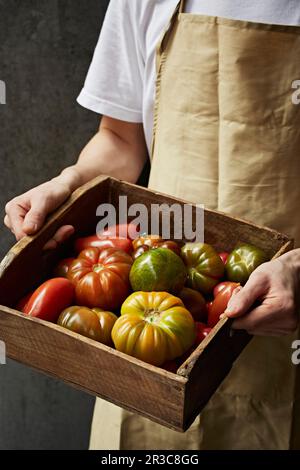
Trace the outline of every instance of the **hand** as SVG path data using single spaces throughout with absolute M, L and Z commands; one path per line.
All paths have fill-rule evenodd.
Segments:
M 222 314 L 235 319 L 232 325 L 232 329 L 241 329 L 246 330 L 252 335 L 278 336 L 291 333 L 296 330 L 299 320 L 300 298 L 300 250 L 294 250 L 272 261 L 265 263 L 260 266 L 252 273 L 244 287 L 236 289 L 228 304 L 227 310 Z M 258 307 L 253 305 L 258 303 Z
M 71 192 L 67 184 L 61 183 L 55 179 L 38 186 L 21 195 L 16 197 L 6 204 L 5 209 L 6 213 L 4 221 L 5 225 L 13 232 L 18 241 L 26 235 L 32 235 L 38 231 L 42 226 L 45 220 L 46 216 L 57 208 L 69 197 Z M 74 233 L 74 227 L 67 225 L 60 228 L 56 233 L 52 239 L 47 242 L 44 249 L 51 249 L 55 248 L 66 239 Z

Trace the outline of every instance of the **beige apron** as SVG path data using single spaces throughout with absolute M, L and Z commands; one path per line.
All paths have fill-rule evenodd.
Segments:
M 292 235 L 300 246 L 300 105 L 292 104 L 292 82 L 300 77 L 300 27 L 270 25 L 183 13 L 184 1 L 180 1 L 158 50 L 157 63 L 158 68 L 151 171 L 149 186 L 154 189 L 269 226 Z M 121 410 L 100 400 L 96 407 L 90 448 L 153 449 L 277 449 L 300 448 L 300 375 L 297 367 L 291 364 L 291 337 L 275 338 L 256 337 L 240 357 L 230 374 L 190 429 L 184 434 L 169 430 L 144 418 Z M 114 430 L 103 443 L 108 421 Z M 117 426 L 122 418 L 121 429 Z M 112 414 L 106 414 L 109 408 Z

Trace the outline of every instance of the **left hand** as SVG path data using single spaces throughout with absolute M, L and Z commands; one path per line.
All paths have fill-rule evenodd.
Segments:
M 289 334 L 296 330 L 299 321 L 300 299 L 300 249 L 297 249 L 283 255 L 276 259 L 260 265 L 250 276 L 244 287 L 236 290 L 230 300 L 227 308 L 223 315 L 225 315 L 231 318 L 236 318 L 232 325 L 232 329 L 242 329 L 253 335 L 274 336 Z M 255 302 L 259 306 L 254 306 Z

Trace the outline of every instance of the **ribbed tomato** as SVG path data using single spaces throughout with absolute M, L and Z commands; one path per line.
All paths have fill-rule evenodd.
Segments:
M 204 294 L 209 294 L 224 275 L 224 265 L 220 257 L 211 245 L 204 243 L 188 243 L 181 249 L 181 255 L 186 265 L 188 274 L 188 286 L 194 289 L 198 290 Z
M 79 256 L 71 265 L 68 272 L 68 279 L 74 283 L 77 303 L 91 308 L 98 307 L 108 310 L 113 310 L 119 308 L 129 292 L 130 287 L 129 282 L 129 274 L 132 263 L 132 257 L 123 251 L 112 248 L 102 250 L 98 248 L 89 248 L 82 251 Z
M 182 259 L 171 250 L 164 248 L 156 248 L 144 253 L 134 261 L 130 274 L 130 280 L 133 291 L 148 291 L 146 292 L 157 291 L 161 292 L 164 291 L 175 293 L 180 291 L 184 285 L 186 278 L 186 269 Z
M 77 254 L 86 249 L 92 247 L 102 249 L 110 248 L 114 248 L 122 250 L 128 253 L 131 253 L 133 248 L 131 240 L 127 238 L 117 237 L 114 238 L 110 237 L 99 237 L 95 235 L 79 238 L 75 241 L 74 248 Z
M 181 248 L 180 244 L 172 240 L 166 240 L 158 235 L 141 235 L 132 242 L 133 246 L 133 256 L 135 259 L 143 253 L 151 249 L 158 248 L 166 248 L 171 250 L 178 255 L 180 255 Z
M 205 322 L 207 319 L 207 309 L 206 302 L 204 298 L 200 292 L 190 288 L 185 287 L 179 292 L 178 296 L 182 301 L 184 305 L 187 309 L 192 315 L 195 321 L 201 321 Z
M 108 227 L 99 233 L 97 234 L 102 237 L 115 238 L 127 238 L 133 240 L 139 235 L 139 226 L 133 223 L 129 223 L 129 224 L 124 223 L 124 224 L 113 225 Z
M 227 259 L 225 267 L 227 279 L 230 281 L 237 282 L 244 286 L 252 272 L 260 265 L 268 260 L 268 258 L 264 251 L 259 248 L 249 244 L 240 244 L 230 253 Z
M 104 311 L 100 309 L 90 309 L 86 307 L 76 306 L 71 306 L 63 311 L 60 315 L 57 322 L 59 325 L 70 330 L 100 342 L 107 345 L 112 345 L 111 332 L 114 324 L 117 319 L 117 316 L 111 312 Z
M 166 292 L 135 292 L 128 297 L 123 304 L 121 310 L 121 315 L 116 322 L 112 331 L 112 338 L 116 348 L 118 350 L 140 359 L 148 363 L 159 366 L 166 362 L 182 355 L 193 345 L 196 336 L 195 323 L 191 315 L 184 306 L 180 299 Z

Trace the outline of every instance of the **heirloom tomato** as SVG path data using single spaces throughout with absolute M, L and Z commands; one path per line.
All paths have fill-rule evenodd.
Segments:
M 195 329 L 195 323 L 191 315 L 185 307 L 180 299 L 166 292 L 135 292 L 126 299 L 121 308 L 121 315 L 114 325 L 112 332 L 112 339 L 117 350 L 121 351 L 153 365 L 159 366 L 184 354 L 194 343 L 196 334 Z
M 135 224 L 133 223 L 125 224 L 126 223 L 122 224 L 110 226 L 99 233 L 97 234 L 101 237 L 122 238 L 127 238 L 133 240 L 139 235 L 139 227 Z
M 31 291 L 19 300 L 16 306 L 16 309 L 20 311 L 20 312 L 24 312 L 24 310 L 30 299 L 34 291 Z
M 53 322 L 56 322 L 62 310 L 71 305 L 74 298 L 74 286 L 70 281 L 64 278 L 53 278 L 45 282 L 34 291 L 25 305 L 23 309 L 24 314 Z
M 207 337 L 210 332 L 211 332 L 212 328 L 208 327 L 208 325 L 202 322 L 196 322 L 196 337 L 195 344 L 198 345 Z
M 227 279 L 234 282 L 237 282 L 243 285 L 246 283 L 251 273 L 261 264 L 267 261 L 268 259 L 265 253 L 261 249 L 249 244 L 238 245 L 229 255 L 225 267 L 226 271 Z
M 216 286 L 214 291 L 215 297 L 208 307 L 208 326 L 211 327 L 215 326 L 218 322 L 221 314 L 226 310 L 228 303 L 235 289 L 240 286 L 240 284 L 231 282 L 223 282 Z
M 179 256 L 181 250 L 180 246 L 177 242 L 170 240 L 165 240 L 157 235 L 141 235 L 133 241 L 133 251 L 134 249 L 133 257 L 136 258 L 145 252 L 155 248 L 166 248 L 171 250 Z
M 61 326 L 75 332 L 110 346 L 112 345 L 111 332 L 112 329 L 117 317 L 114 313 L 95 308 L 96 309 L 90 309 L 86 307 L 78 306 L 71 306 L 62 311 L 57 322 Z
M 187 243 L 182 248 L 181 255 L 187 267 L 188 277 L 188 286 L 205 294 L 209 294 L 224 275 L 224 265 L 220 257 L 213 247 L 205 243 Z
M 68 274 L 68 279 L 74 283 L 77 303 L 91 308 L 98 307 L 109 310 L 113 310 L 119 308 L 129 292 L 130 287 L 129 282 L 129 274 L 132 263 L 132 257 L 123 251 L 113 248 L 109 248 L 102 250 L 98 248 L 92 247 L 81 252 L 78 258 L 74 260 L 69 269 Z
M 67 277 L 67 275 L 70 265 L 74 260 L 74 258 L 65 258 L 60 261 L 54 269 L 53 273 L 54 277 Z
M 200 292 L 190 288 L 185 287 L 179 292 L 178 296 L 182 301 L 184 305 L 187 309 L 192 315 L 195 321 L 206 321 L 207 317 L 207 309 L 206 302 L 204 298 Z
M 186 280 L 186 271 L 185 266 L 181 258 L 172 251 L 165 248 L 157 248 L 144 253 L 135 260 L 130 271 L 130 280 L 133 291 L 166 291 L 175 293 L 181 290 Z
M 219 253 L 219 255 L 223 263 L 225 264 L 228 258 L 229 254 L 228 252 L 223 252 Z
M 240 284 L 229 281 L 223 281 L 216 285 L 213 291 L 213 295 L 215 299 L 216 298 L 218 294 L 224 290 L 232 292 L 235 288 L 240 286 Z
M 117 249 L 122 250 L 130 254 L 132 251 L 132 243 L 130 239 L 126 238 L 116 238 L 98 237 L 96 234 L 91 236 L 84 237 L 76 239 L 74 246 L 76 253 L 79 253 L 85 249 L 92 247 L 100 249 L 113 248 Z

